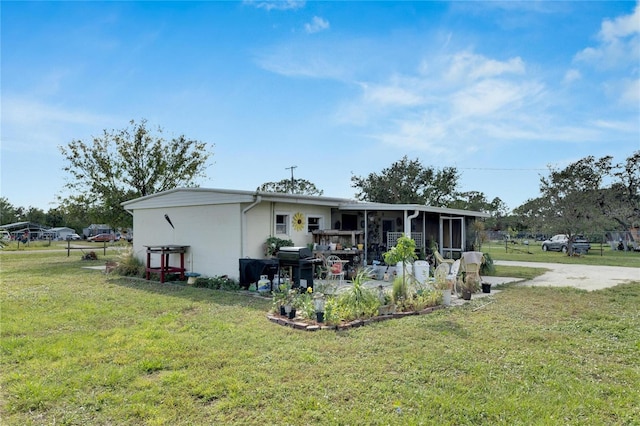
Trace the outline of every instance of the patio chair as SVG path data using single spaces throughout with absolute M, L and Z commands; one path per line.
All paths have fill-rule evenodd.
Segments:
M 436 261 L 437 265 L 443 264 L 444 263 L 449 265 L 449 266 L 453 265 L 454 261 L 453 259 L 445 259 L 440 253 L 437 249 L 433 251 L 434 257 Z
M 341 285 L 345 276 L 344 265 L 343 260 L 338 257 L 339 256 L 333 255 L 329 255 L 326 259 L 327 266 L 328 270 L 327 275 L 327 279 L 338 279 Z
M 437 266 L 434 272 L 434 276 L 436 287 L 442 289 L 447 281 L 447 277 L 450 271 L 450 265 L 447 263 L 442 263 Z
M 457 283 L 458 275 L 460 271 L 461 262 L 459 259 L 455 260 L 451 266 L 449 271 L 446 277 L 447 282 L 451 282 L 451 286 L 452 290 L 453 288 L 454 294 L 457 294 Z
M 465 272 L 465 282 L 474 282 L 475 284 L 474 288 L 478 288 L 481 281 L 480 270 L 481 266 L 484 261 L 484 256 L 482 252 L 472 251 L 470 252 L 464 252 L 462 256 L 462 261 L 463 269 Z

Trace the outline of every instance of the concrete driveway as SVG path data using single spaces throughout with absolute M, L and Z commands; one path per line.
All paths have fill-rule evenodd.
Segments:
M 605 266 L 579 265 L 575 265 L 548 263 L 511 261 L 495 261 L 495 265 L 510 266 L 516 266 L 548 269 L 549 271 L 540 276 L 522 283 L 522 285 L 531 286 L 573 287 L 589 291 L 602 289 L 615 286 L 627 282 L 636 281 L 640 281 L 640 258 L 639 261 L 639 267 L 635 268 L 629 267 Z

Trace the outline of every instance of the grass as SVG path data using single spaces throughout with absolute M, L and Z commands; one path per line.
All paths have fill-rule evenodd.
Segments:
M 505 248 L 505 242 L 491 242 L 483 244 L 481 250 L 490 254 L 494 260 L 524 261 L 527 262 L 541 262 L 574 264 L 597 265 L 632 267 L 640 267 L 640 253 L 627 251 L 613 251 L 607 246 L 594 243 L 588 254 L 579 256 L 571 257 L 559 252 L 544 252 L 542 251 L 540 242 L 531 241 L 528 247 L 522 244 L 507 244 Z
M 104 264 L 104 260 L 82 262 L 79 255 L 44 251 L 32 253 L 1 253 L 0 417 L 6 425 L 100 424 L 188 425 L 199 424 L 409 424 L 640 424 L 640 327 L 640 281 L 593 293 L 571 289 L 509 287 L 500 293 L 462 307 L 380 323 L 343 332 L 301 332 L 275 325 L 264 318 L 272 301 L 233 293 L 108 276 L 81 266 Z

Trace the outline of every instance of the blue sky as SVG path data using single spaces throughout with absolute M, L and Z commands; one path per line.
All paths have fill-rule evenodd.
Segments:
M 162 126 L 168 135 L 183 135 L 212 144 L 213 160 L 201 187 L 253 190 L 262 183 L 291 177 L 287 167 L 296 166 L 295 176 L 315 183 L 328 196 L 353 198 L 350 176 L 378 173 L 405 155 L 437 168 L 456 166 L 461 173 L 460 190 L 484 192 L 489 200 L 499 196 L 511 209 L 539 195 L 539 175 L 546 175 L 548 164 L 559 168 L 587 156 L 611 155 L 620 162 L 640 148 L 640 5 L 635 2 L 279 2 L 257 0 L 242 2 L 5 2 L 1 3 L 1 195 L 17 206 L 51 209 L 65 182 L 64 163 L 58 148 L 74 139 L 88 140 L 106 129 L 123 129 L 131 119 L 147 119 L 151 126 Z

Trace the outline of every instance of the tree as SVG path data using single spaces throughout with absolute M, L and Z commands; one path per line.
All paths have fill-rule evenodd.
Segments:
M 64 186 L 73 193 L 64 202 L 86 206 L 87 210 L 100 209 L 102 221 L 114 227 L 131 227 L 131 217 L 122 208 L 120 204 L 125 201 L 178 187 L 194 187 L 196 178 L 203 177 L 207 166 L 207 161 L 212 154 L 208 149 L 205 142 L 189 139 L 182 135 L 165 140 L 161 127 L 152 132 L 147 126 L 147 121 L 143 119 L 140 123 L 130 121 L 129 126 L 120 130 L 103 131 L 101 136 L 96 137 L 90 142 L 75 139 L 65 147 L 58 147 L 68 163 L 63 169 L 72 177 Z
M 437 207 L 447 207 L 455 198 L 459 175 L 457 169 L 452 167 L 446 167 L 441 170 L 437 170 L 432 167 L 425 167 L 417 160 L 409 160 L 405 155 L 401 160 L 394 163 L 379 174 L 371 173 L 366 178 L 357 176 L 351 176 L 352 186 L 357 189 L 356 196 L 359 200 L 373 202 L 397 204 L 424 204 Z
M 541 177 L 540 185 L 541 197 L 529 201 L 514 211 L 524 218 L 525 223 L 547 233 L 566 233 L 569 237 L 569 254 L 571 254 L 573 237 L 578 233 L 585 233 L 590 230 L 602 231 L 616 225 L 626 230 L 640 215 L 640 196 L 638 192 L 640 181 L 640 167 L 638 163 L 640 153 L 636 152 L 628 158 L 626 164 L 612 165 L 612 156 L 606 156 L 599 159 L 589 156 L 568 165 L 565 169 L 559 170 L 550 167 L 549 177 Z M 609 186 L 604 186 L 608 178 L 614 179 Z
M 0 197 L 0 224 L 5 224 L 14 223 L 19 221 L 19 214 L 17 208 L 12 205 L 6 197 Z
M 617 164 L 612 168 L 612 175 L 618 180 L 613 182 L 609 189 L 603 192 L 600 205 L 602 212 L 614 221 L 617 229 L 627 230 L 633 227 L 640 227 L 640 151 L 636 151 L 626 159 L 626 162 Z
M 320 196 L 323 195 L 323 191 L 318 189 L 314 184 L 307 180 L 303 179 L 284 179 L 277 182 L 267 182 L 258 187 L 257 191 L 263 192 L 288 193 L 306 195 L 316 195 Z

